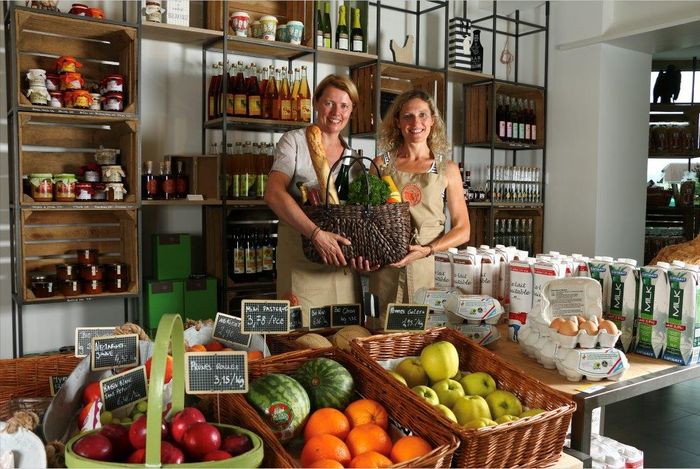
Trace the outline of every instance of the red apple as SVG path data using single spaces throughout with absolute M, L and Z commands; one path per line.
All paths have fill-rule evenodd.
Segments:
M 199 460 L 208 453 L 220 449 L 221 445 L 221 435 L 219 431 L 215 426 L 208 423 L 197 422 L 191 425 L 186 431 L 182 440 L 182 444 L 185 450 L 192 459 Z
M 87 384 L 83 390 L 82 397 L 83 403 L 86 404 L 96 400 L 101 400 L 100 385 L 99 381 L 94 381 Z
M 144 414 L 131 424 L 129 431 L 129 440 L 134 449 L 138 449 L 145 448 L 146 444 L 146 422 L 147 418 Z M 168 432 L 167 431 L 167 427 L 165 423 L 161 421 L 161 441 L 167 439 Z
M 73 446 L 73 451 L 80 456 L 90 459 L 102 461 L 107 461 L 111 459 L 112 455 L 112 444 L 108 438 L 98 433 L 87 435 L 79 439 Z
M 168 355 L 166 358 L 166 365 L 164 377 L 164 385 L 171 381 L 173 367 L 172 356 Z M 146 360 L 145 365 L 145 369 L 148 379 L 150 380 L 151 367 L 152 357 L 151 357 Z
M 128 458 L 126 462 L 132 464 L 144 464 L 145 462 L 145 450 L 146 449 L 142 448 L 133 452 Z
M 252 449 L 252 443 L 248 436 L 244 435 L 230 435 L 225 438 L 222 444 L 222 449 L 230 453 L 231 455 L 236 456 L 244 453 Z
M 118 424 L 107 424 L 102 427 L 99 433 L 109 439 L 112 445 L 113 455 L 116 460 L 121 460 L 132 451 L 132 448 L 129 439 L 129 431 L 125 426 Z
M 205 455 L 202 460 L 202 462 L 211 461 L 216 461 L 221 460 L 228 459 L 232 457 L 232 455 L 225 451 L 221 450 L 216 450 L 211 452 L 210 452 Z
M 160 448 L 161 456 L 161 464 L 181 464 L 185 462 L 185 457 L 183 452 L 177 447 L 171 443 L 164 441 L 161 444 L 161 450 Z
M 170 423 L 170 433 L 172 438 L 176 443 L 180 444 L 186 431 L 192 424 L 196 423 L 205 422 L 206 420 L 205 416 L 197 408 L 191 407 L 185 407 L 184 409 L 173 416 Z

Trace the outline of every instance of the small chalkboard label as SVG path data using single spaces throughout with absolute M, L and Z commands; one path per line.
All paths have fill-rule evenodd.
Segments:
M 301 329 L 303 326 L 303 317 L 302 310 L 301 306 L 290 307 L 290 331 Z
M 51 397 L 55 396 L 68 378 L 68 376 L 49 376 L 50 395 Z
M 325 306 L 323 307 L 314 307 L 310 308 L 309 319 L 310 324 L 309 326 L 309 330 L 315 330 L 320 329 L 327 328 L 331 327 L 331 306 Z
M 215 320 L 212 338 L 226 343 L 242 345 L 248 348 L 250 344 L 251 338 L 251 334 L 245 334 L 241 332 L 241 318 L 220 313 L 217 313 Z
M 398 304 L 390 303 L 387 308 L 386 323 L 383 329 L 388 332 L 415 331 L 423 331 L 426 327 L 429 307 L 428 305 L 406 304 Z
M 90 355 L 93 337 L 99 337 L 110 336 L 114 334 L 114 327 L 79 327 L 75 329 L 75 357 L 85 357 Z
M 331 327 L 343 327 L 353 325 L 362 325 L 361 320 L 361 308 L 360 304 L 340 304 L 331 306 Z
M 245 393 L 248 389 L 248 373 L 247 354 L 243 351 L 232 351 L 230 352 L 189 352 L 185 354 L 186 382 L 186 393 L 191 394 Z
M 140 366 L 100 381 L 100 388 L 103 402 L 107 411 L 111 411 L 148 398 L 148 391 L 146 374 L 144 366 Z
M 242 333 L 283 334 L 289 332 L 289 306 L 290 304 L 288 300 L 242 300 L 241 307 Z
M 91 370 L 95 371 L 116 368 L 135 366 L 139 364 L 139 347 L 138 345 L 139 339 L 137 334 L 126 334 L 124 335 L 115 335 L 104 337 L 95 337 L 92 339 L 91 356 Z

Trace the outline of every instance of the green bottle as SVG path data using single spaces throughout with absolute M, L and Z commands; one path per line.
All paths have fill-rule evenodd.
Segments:
M 323 47 L 332 48 L 332 33 L 331 29 L 330 8 L 330 2 L 326 2 L 324 6 L 323 27 Z

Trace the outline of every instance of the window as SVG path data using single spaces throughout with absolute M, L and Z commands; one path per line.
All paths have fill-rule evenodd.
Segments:
M 681 74 L 681 86 L 678 98 L 674 103 L 700 103 L 700 72 L 682 71 Z M 659 72 L 654 70 L 651 74 L 649 103 L 653 103 L 653 91 Z M 693 84 L 693 77 L 695 74 L 694 87 Z

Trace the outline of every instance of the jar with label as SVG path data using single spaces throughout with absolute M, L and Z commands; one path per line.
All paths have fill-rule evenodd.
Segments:
M 123 111 L 123 97 L 122 93 L 118 92 L 109 92 L 103 96 L 102 101 L 102 109 L 105 111 L 114 111 L 119 112 Z
M 101 167 L 102 175 L 102 182 L 112 182 L 116 183 L 121 182 L 125 174 L 120 165 L 104 165 Z
M 50 94 L 50 107 L 57 108 L 62 108 L 63 106 L 63 93 L 60 91 L 52 91 L 48 94 Z
M 113 74 L 104 78 L 101 82 L 101 87 L 100 91 L 103 95 L 112 92 L 116 92 L 123 93 L 123 76 L 119 74 Z
M 88 265 L 82 265 L 81 270 L 81 279 L 86 281 L 99 280 L 103 280 L 104 276 L 104 270 L 103 266 L 95 264 L 90 264 Z
M 125 292 L 128 288 L 129 283 L 128 279 L 116 278 L 118 279 L 108 279 L 106 282 L 106 287 L 108 292 L 112 293 L 116 293 Z
M 143 11 L 147 21 L 160 23 L 162 20 L 162 14 L 165 10 L 161 8 L 160 1 L 147 1 Z
M 91 7 L 93 8 L 88 8 L 87 15 L 87 16 L 98 19 L 104 19 L 104 12 L 101 8 Z
M 91 281 L 87 281 L 82 283 L 83 291 L 84 294 L 99 294 L 103 293 L 104 289 L 104 285 L 102 281 L 95 280 Z
M 29 69 L 27 72 L 26 77 L 28 81 L 30 87 L 42 86 L 46 86 L 46 71 L 43 69 Z
M 98 249 L 78 249 L 77 252 L 78 263 L 82 265 L 87 265 L 96 264 L 98 261 Z
M 118 149 L 105 148 L 101 145 L 95 152 L 95 161 L 100 165 L 114 165 L 116 164 Z
M 106 183 L 107 201 L 123 201 L 127 192 L 125 188 L 123 183 Z
M 55 64 L 57 73 L 76 72 L 77 69 L 82 67 L 82 64 L 75 59 L 74 57 L 70 56 L 62 56 L 56 60 Z
M 106 275 L 108 279 L 129 279 L 128 265 L 124 263 L 114 263 L 112 264 L 107 264 L 103 267 L 105 267 Z
M 46 88 L 50 91 L 60 91 L 60 75 L 53 73 L 47 73 L 46 75 L 45 84 Z
M 54 197 L 57 202 L 73 202 L 76 197 L 76 190 L 75 185 L 77 181 L 74 174 L 68 173 L 54 174 Z
M 54 281 L 50 280 L 45 280 L 43 281 L 33 281 L 31 285 L 32 291 L 37 298 L 46 298 L 55 296 L 56 292 L 54 288 Z
M 89 164 L 81 168 L 82 176 L 82 180 L 86 182 L 100 182 L 100 172 L 98 167 L 94 164 Z
M 79 3 L 73 3 L 71 9 L 69 10 L 69 14 L 80 16 L 86 16 L 88 15 L 88 11 L 89 9 L 87 5 Z
M 73 107 L 83 109 L 89 109 L 92 103 L 93 98 L 92 97 L 88 90 L 84 90 L 80 89 L 81 90 L 73 90 Z
M 33 105 L 47 105 L 51 99 L 50 95 L 48 91 L 44 85 L 40 86 L 34 86 L 30 88 L 27 92 L 27 96 Z
M 92 99 L 92 101 L 90 105 L 90 110 L 94 110 L 98 111 L 101 110 L 101 95 L 98 93 L 90 93 L 90 95 Z
M 82 286 L 80 281 L 76 280 L 67 280 L 60 283 L 61 287 L 61 292 L 64 296 L 69 297 L 80 295 L 82 292 Z
M 62 91 L 63 99 L 63 107 L 66 108 L 73 108 L 73 92 L 71 91 Z
M 92 200 L 97 201 L 106 201 L 107 199 L 107 195 L 106 184 L 102 183 L 93 183 L 93 187 L 94 193 L 92 199 Z
M 84 80 L 79 72 L 67 72 L 61 74 L 60 81 L 60 88 L 62 91 L 69 90 L 81 90 L 84 84 Z M 88 93 L 89 97 L 89 92 L 85 91 Z
M 56 276 L 59 281 L 72 280 L 77 280 L 81 277 L 79 272 L 80 266 L 77 264 L 69 264 L 65 263 L 63 264 L 57 264 L 55 268 L 56 268 Z
M 49 202 L 53 201 L 53 175 L 49 173 L 34 173 L 29 175 L 30 184 L 32 188 L 31 195 L 35 202 Z
M 92 200 L 95 193 L 92 182 L 79 182 L 75 184 L 76 196 L 77 200 L 87 201 Z

